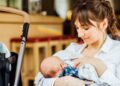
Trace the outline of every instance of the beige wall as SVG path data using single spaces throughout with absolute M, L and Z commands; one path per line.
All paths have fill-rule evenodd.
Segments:
M 47 36 L 62 35 L 62 24 L 63 20 L 57 17 L 51 16 L 47 16 L 35 15 L 31 15 L 30 18 L 31 22 L 30 24 L 29 33 L 28 37 L 40 37 Z M 12 14 L 0 13 L 0 41 L 5 43 L 10 50 L 10 39 L 14 37 L 20 37 L 22 32 L 22 28 L 21 30 L 23 23 L 23 18 L 20 16 L 14 15 Z

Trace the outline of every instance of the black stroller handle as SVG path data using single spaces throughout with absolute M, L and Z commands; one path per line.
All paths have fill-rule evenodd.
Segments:
M 15 14 L 23 16 L 24 18 L 23 31 L 21 41 L 20 47 L 18 55 L 17 65 L 15 79 L 14 86 L 18 86 L 18 85 L 20 74 L 22 63 L 24 53 L 25 49 L 26 42 L 29 28 L 29 24 L 30 20 L 29 22 L 29 16 L 26 12 L 12 8 L 4 7 L 0 7 L 0 11 L 2 11 Z
M 22 37 L 25 37 L 26 40 L 27 38 L 29 27 L 29 23 L 24 23 L 23 26 L 23 32 Z M 25 42 L 27 41 L 25 40 L 24 40 Z

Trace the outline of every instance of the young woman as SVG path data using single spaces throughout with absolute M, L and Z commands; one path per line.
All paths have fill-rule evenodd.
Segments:
M 64 50 L 58 52 L 54 54 L 51 58 L 57 57 L 65 61 L 68 60 L 74 61 L 75 64 L 74 65 L 79 67 L 81 64 L 88 63 L 94 66 L 96 70 L 99 77 L 99 81 L 104 82 L 110 85 L 111 86 L 120 86 L 120 56 L 119 52 L 120 48 L 120 42 L 112 39 L 115 36 L 120 35 L 119 31 L 120 31 L 118 28 L 117 30 L 116 24 L 117 24 L 114 12 L 109 1 L 107 0 L 78 0 L 73 11 L 72 19 L 72 23 L 75 28 L 76 28 L 78 35 L 83 41 L 84 43 L 82 44 L 72 43 Z M 36 86 L 87 86 L 87 83 L 84 81 L 77 79 L 73 77 L 67 76 L 60 78 L 44 78 L 42 74 L 41 73 L 37 73 L 39 74 L 36 77 Z

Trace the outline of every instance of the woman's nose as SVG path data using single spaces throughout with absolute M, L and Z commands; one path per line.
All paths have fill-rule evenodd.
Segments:
M 78 35 L 78 37 L 83 37 L 85 35 L 84 31 L 78 29 L 77 31 Z

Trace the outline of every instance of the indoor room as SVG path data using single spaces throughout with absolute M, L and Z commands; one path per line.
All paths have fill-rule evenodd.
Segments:
M 119 43 L 120 37 L 120 5 L 119 7 L 120 0 L 79 0 L 76 4 L 76 0 L 0 0 L 0 86 L 53 86 L 47 84 L 51 83 L 47 79 L 53 79 L 53 78 L 45 76 L 39 78 L 39 73 L 42 74 L 42 69 L 41 67 L 47 59 L 47 64 L 43 65 L 46 70 L 50 63 L 52 66 L 56 60 L 49 61 L 49 58 L 53 56 L 54 57 L 60 56 L 61 59 L 65 61 L 65 65 L 60 65 L 64 72 L 61 72 L 61 76 L 66 76 L 67 69 L 75 72 L 74 65 L 76 70 L 78 65 L 79 66 L 81 67 L 77 70 L 79 74 L 79 70 L 86 65 L 81 66 L 82 62 L 78 64 L 77 60 L 79 56 L 88 58 L 92 56 L 98 58 L 95 56 L 101 56 L 106 57 L 104 60 L 102 57 L 101 60 L 107 64 L 111 63 L 110 67 L 105 65 L 105 68 L 101 61 L 100 64 L 102 65 L 96 66 L 95 64 L 96 69 L 101 67 L 102 71 L 106 72 L 107 68 L 112 68 L 108 74 L 115 72 L 115 73 L 120 72 L 120 70 L 116 71 L 113 69 L 120 69 L 120 65 L 116 63 L 120 63 L 120 56 L 118 52 L 120 48 L 120 41 Z M 96 80 L 97 85 L 82 85 L 81 86 L 120 86 L 120 73 L 115 77 L 114 73 L 107 82 L 106 78 L 102 80 L 107 84 L 103 85 L 98 85 L 99 84 Z M 107 47 L 105 51 L 100 51 L 107 46 L 109 48 L 109 45 L 104 46 L 109 35 L 110 40 L 117 40 L 116 44 L 110 46 L 116 46 L 118 42 L 118 49 L 117 47 L 111 48 L 109 56 L 107 53 L 108 48 Z M 68 72 L 70 76 L 76 77 L 81 79 L 78 74 L 74 75 L 73 72 Z M 80 86 L 75 84 L 69 85 L 55 84 L 55 86 Z M 115 54 L 116 58 L 111 60 L 113 61 L 107 62 L 112 59 L 107 58 L 107 57 L 111 57 Z M 101 32 L 97 30 L 91 30 L 95 27 L 99 29 L 103 28 Z M 92 62 L 95 62 L 99 64 L 99 60 L 90 60 L 92 65 Z M 99 9 L 100 8 L 93 9 L 92 6 L 95 8 L 95 6 L 100 7 L 106 7 Z M 84 82 L 84 79 L 88 82 L 93 83 L 85 78 L 81 78 Z M 84 64 L 89 60 L 82 59 Z M 100 71 L 95 73 L 100 77 L 99 73 L 102 75 Z M 111 64 L 118 65 L 118 67 L 111 66 Z M 97 39 L 100 39 L 100 43 L 97 44 Z M 68 67 L 66 67 L 66 64 L 71 65 Z M 94 44 L 94 40 L 96 40 L 96 45 Z M 93 49 L 92 42 L 95 46 Z M 88 36 L 93 36 L 93 39 Z M 109 44 L 114 42 L 109 41 Z M 66 79 L 66 78 L 63 78 L 63 82 Z M 100 78 L 100 83 L 103 83 Z M 112 83 L 111 80 L 116 81 Z M 87 72 L 88 76 L 91 75 Z M 66 75 L 62 74 L 65 72 Z M 105 26 L 107 27 L 103 30 Z M 111 54 L 112 50 L 114 52 Z M 90 26 L 92 29 L 89 29 Z M 49 82 L 45 85 L 46 82 Z M 98 21 L 98 23 L 94 22 Z M 81 50 L 78 48 L 82 48 Z M 52 61 L 54 61 L 52 65 Z M 76 62 L 76 64 L 72 62 Z M 90 68 L 92 68 L 90 64 Z M 112 29 L 115 28 L 115 30 Z M 100 37 L 99 35 L 100 32 Z M 60 83 L 62 82 L 57 82 Z

